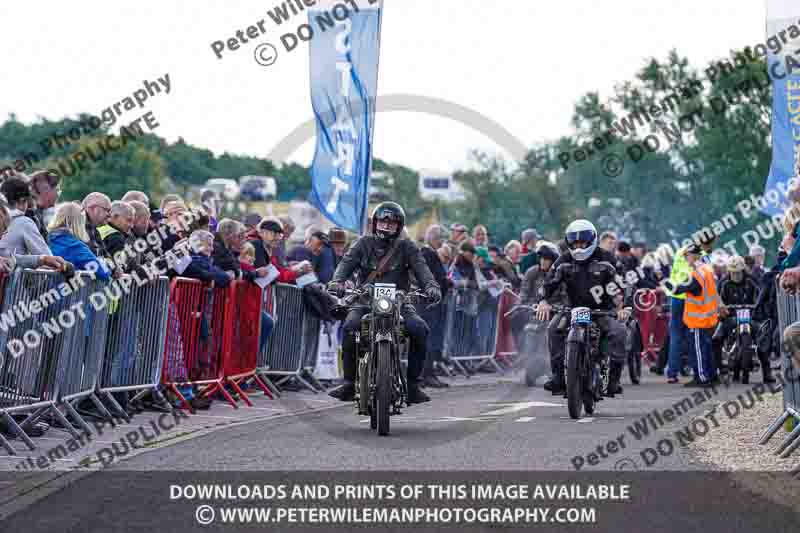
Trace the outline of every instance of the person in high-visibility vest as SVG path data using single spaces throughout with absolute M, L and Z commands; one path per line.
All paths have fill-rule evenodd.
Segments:
M 674 295 L 686 294 L 683 309 L 683 322 L 689 330 L 690 358 L 694 371 L 694 380 L 684 386 L 705 387 L 711 386 L 717 378 L 717 370 L 715 366 L 712 347 L 712 334 L 719 321 L 719 300 L 713 268 L 703 261 L 703 249 L 698 245 L 691 245 L 685 249 L 684 258 L 691 269 L 689 279 L 683 284 L 675 286 L 672 280 L 665 282 L 667 289 Z
M 670 297 L 670 304 L 671 316 L 669 326 L 669 342 L 666 372 L 668 379 L 668 383 L 679 383 L 678 376 L 683 369 L 683 354 L 688 354 L 690 341 L 688 329 L 683 321 L 686 294 L 676 294 L 668 289 L 668 285 L 676 287 L 681 285 L 690 280 L 692 268 L 689 264 L 685 256 L 688 246 L 680 249 L 675 253 L 669 279 L 664 285 L 666 295 Z M 703 260 L 707 262 L 714 240 L 709 240 L 700 244 Z

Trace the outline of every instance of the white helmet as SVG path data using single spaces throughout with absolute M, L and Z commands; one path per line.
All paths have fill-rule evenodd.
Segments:
M 588 260 L 592 256 L 598 245 L 597 232 L 595 226 L 588 220 L 581 219 L 573 222 L 568 226 L 565 232 L 565 240 L 573 259 L 580 262 Z M 582 249 L 573 249 L 574 243 L 578 241 L 588 242 L 587 247 Z

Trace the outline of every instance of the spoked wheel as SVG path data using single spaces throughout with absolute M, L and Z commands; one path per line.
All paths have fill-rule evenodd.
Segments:
M 377 351 L 377 363 L 376 382 L 375 405 L 377 430 L 380 436 L 388 436 L 390 429 L 390 414 L 392 406 L 391 355 L 391 346 L 387 343 L 379 343 Z
M 597 392 L 595 386 L 585 388 L 583 395 L 583 408 L 587 415 L 591 415 L 594 413 L 596 404 L 596 396 Z
M 749 384 L 749 376 L 753 360 L 753 355 L 751 335 L 748 333 L 742 333 L 740 337 L 740 360 L 741 384 Z
M 359 379 L 358 383 L 359 389 L 359 410 L 362 415 L 370 414 L 370 423 L 371 429 L 376 429 L 377 425 L 375 411 L 372 407 L 370 400 L 369 385 L 369 367 L 370 355 L 368 354 L 367 356 L 359 361 Z
M 575 343 L 568 343 L 566 351 L 566 385 L 568 404 L 568 409 L 570 417 L 574 419 L 580 419 L 583 400 L 583 384 L 581 374 L 581 348 L 579 344 Z
M 726 340 L 723 345 L 723 367 L 726 371 L 722 374 L 721 381 L 726 387 L 731 384 L 733 376 L 733 372 L 737 365 L 739 356 L 738 351 L 738 347 L 734 341 Z

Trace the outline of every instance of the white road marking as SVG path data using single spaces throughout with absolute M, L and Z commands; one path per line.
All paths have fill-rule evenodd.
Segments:
M 548 402 L 536 401 L 532 401 L 528 402 L 522 402 L 502 404 L 495 404 L 498 405 L 506 405 L 506 407 L 485 413 L 483 413 L 483 416 L 499 416 L 513 413 L 535 407 L 563 407 L 563 404 L 557 404 Z
M 519 423 L 530 422 L 536 419 L 536 417 L 521 417 L 514 421 Z

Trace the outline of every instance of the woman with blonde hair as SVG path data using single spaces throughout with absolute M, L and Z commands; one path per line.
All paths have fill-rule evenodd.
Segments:
M 489 243 L 488 232 L 487 228 L 483 225 L 478 224 L 473 229 L 473 244 L 477 247 L 488 247 Z
M 88 246 L 89 236 L 86 230 L 86 219 L 82 206 L 74 202 L 69 202 L 60 206 L 49 228 L 49 244 L 53 252 L 71 263 L 79 270 L 88 270 L 94 272 L 97 278 L 103 280 L 110 279 L 111 274 L 103 261 L 99 261 L 97 257 Z

